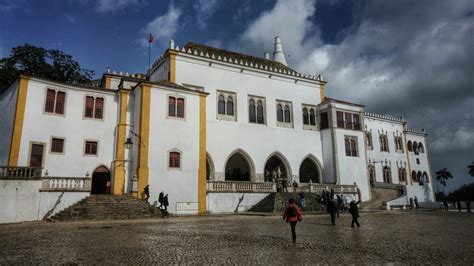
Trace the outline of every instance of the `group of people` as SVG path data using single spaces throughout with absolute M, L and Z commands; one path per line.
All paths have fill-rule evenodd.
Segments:
M 456 200 L 454 197 L 452 200 L 452 205 L 455 210 L 457 208 L 460 213 L 462 209 L 462 203 L 460 200 Z M 443 199 L 443 204 L 445 211 L 448 211 L 449 209 L 448 199 L 445 196 Z M 471 211 L 470 200 L 466 200 L 465 203 L 466 208 L 466 212 L 471 213 Z
M 284 211 L 283 218 L 286 222 L 290 224 L 291 231 L 293 242 L 296 242 L 296 226 L 297 222 L 302 221 L 303 217 L 301 207 L 304 207 L 304 192 L 302 198 L 300 192 L 300 206 L 294 199 L 290 198 L 287 206 Z M 343 199 L 338 195 L 337 200 L 334 199 L 334 191 L 332 190 L 331 192 L 323 191 L 323 200 L 327 208 L 327 211 L 330 215 L 331 219 L 331 223 L 334 227 L 336 224 L 336 220 L 339 216 L 339 209 L 343 210 L 338 205 L 338 201 Z M 348 212 L 352 215 L 351 227 L 354 228 L 355 226 L 360 227 L 360 224 L 358 220 L 359 216 L 359 210 L 358 206 L 360 202 L 360 200 L 356 202 L 354 201 L 350 201 Z
M 165 214 L 169 214 L 168 213 L 167 209 L 169 205 L 168 194 L 164 194 L 164 193 L 162 190 L 159 195 L 158 201 L 159 205 L 158 207 L 161 212 Z M 150 197 L 150 189 L 148 184 L 147 186 L 145 186 L 143 194 L 144 194 L 144 199 L 148 204 L 148 201 Z

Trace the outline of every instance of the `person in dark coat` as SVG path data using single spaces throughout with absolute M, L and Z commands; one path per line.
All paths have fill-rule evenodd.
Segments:
M 419 207 L 419 203 L 416 195 L 414 198 L 415 207 L 418 209 Z
M 300 209 L 294 200 L 290 198 L 289 203 L 285 210 L 283 215 L 283 219 L 288 223 L 290 223 L 291 230 L 293 242 L 296 242 L 296 225 L 298 221 L 302 221 L 302 213 Z
M 148 202 L 148 200 L 150 197 L 149 185 L 146 185 L 144 189 L 145 201 Z
M 158 202 L 160 203 L 159 208 L 161 210 L 163 206 L 164 194 L 164 193 L 162 190 L 159 195 L 159 197 Z
M 335 200 L 333 199 L 329 199 L 327 203 L 327 209 L 328 213 L 330 213 L 331 218 L 331 222 L 334 227 L 336 224 L 336 216 L 339 216 L 339 212 L 337 208 L 337 204 Z
M 360 227 L 360 225 L 358 221 L 359 213 L 358 204 L 360 203 L 360 199 L 358 202 L 352 201 L 350 203 L 349 212 L 352 216 L 351 228 L 352 227 L 354 227 L 354 223 L 358 226 L 356 227 Z
M 447 199 L 443 199 L 443 203 L 445 211 L 447 212 L 449 209 L 449 205 Z
M 169 206 L 168 195 L 169 194 L 166 194 L 163 199 L 163 204 L 165 213 L 167 213 L 167 207 Z

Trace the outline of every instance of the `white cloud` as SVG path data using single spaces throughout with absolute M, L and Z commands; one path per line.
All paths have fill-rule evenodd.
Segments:
M 139 41 L 144 47 L 148 47 L 148 34 L 150 33 L 154 36 L 155 42 L 166 43 L 175 35 L 179 27 L 178 21 L 183 11 L 179 8 L 177 8 L 171 3 L 166 13 L 162 15 L 157 17 L 148 23 L 142 31 L 147 37 L 139 40 Z
M 75 16 L 74 16 L 71 14 L 65 13 L 64 16 L 65 19 L 69 22 L 73 24 L 77 21 L 76 20 Z
M 193 8 L 195 10 L 196 16 L 196 22 L 199 29 L 203 30 L 207 28 L 207 22 L 210 17 L 215 13 L 219 0 L 198 0 L 194 3 Z
M 462 126 L 454 130 L 451 128 L 445 128 L 441 131 L 444 133 L 436 139 L 431 146 L 433 149 L 433 151 L 444 152 L 451 152 L 456 151 L 462 149 L 466 147 L 474 147 L 474 139 L 473 128 L 469 128 L 465 126 Z
M 105 13 L 113 13 L 115 12 L 124 10 L 128 8 L 136 8 L 146 3 L 148 1 L 144 0 L 72 0 L 84 5 L 92 5 L 94 8 L 96 12 L 107 14 Z
M 20 1 L 21 2 L 23 1 L 16 0 L 0 0 L 0 12 L 9 12 L 17 8 Z

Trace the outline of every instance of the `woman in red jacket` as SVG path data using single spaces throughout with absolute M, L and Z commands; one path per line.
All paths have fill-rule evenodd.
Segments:
M 298 221 L 302 221 L 302 213 L 299 207 L 295 202 L 293 199 L 289 199 L 289 203 L 284 212 L 283 219 L 286 219 L 286 222 L 290 224 L 292 235 L 293 242 L 296 242 L 296 225 Z

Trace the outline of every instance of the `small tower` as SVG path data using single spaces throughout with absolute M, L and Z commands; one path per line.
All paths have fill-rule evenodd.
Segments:
M 286 66 L 287 66 L 285 55 L 284 56 L 282 45 L 280 37 L 276 36 L 275 39 L 274 49 L 273 56 L 273 61 L 279 62 Z

